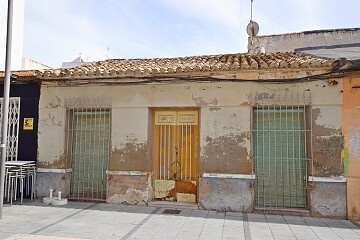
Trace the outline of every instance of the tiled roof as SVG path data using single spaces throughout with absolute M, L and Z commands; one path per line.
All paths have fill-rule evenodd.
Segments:
M 11 75 L 16 76 L 22 79 L 32 78 L 30 79 L 32 79 L 36 77 L 37 75 L 36 70 L 20 70 L 18 71 L 11 71 Z M 4 78 L 5 74 L 5 72 L 1 71 L 0 74 L 0 78 Z
M 286 52 L 284 53 L 248 54 L 243 53 L 233 54 L 209 55 L 172 58 L 132 59 L 112 59 L 93 63 L 73 68 L 63 69 L 53 69 L 38 71 L 36 76 L 41 79 L 73 79 L 106 78 L 129 77 L 173 77 L 181 75 L 189 75 L 203 73 L 213 74 L 217 72 L 234 72 L 254 70 L 281 69 L 305 69 L 332 68 L 334 61 L 294 52 Z

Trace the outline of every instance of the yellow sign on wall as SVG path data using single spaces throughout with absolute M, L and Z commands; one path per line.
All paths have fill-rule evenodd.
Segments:
M 32 118 L 24 118 L 23 130 L 33 130 L 33 125 L 34 119 Z

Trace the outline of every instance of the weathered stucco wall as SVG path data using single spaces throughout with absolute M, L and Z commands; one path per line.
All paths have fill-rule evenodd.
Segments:
M 117 203 L 128 204 L 147 205 L 148 201 L 152 200 L 152 188 L 151 173 L 146 173 L 139 175 L 116 175 L 108 174 L 108 193 L 107 202 L 110 203 L 119 204 Z
M 341 154 L 343 147 L 343 138 L 341 130 L 341 105 L 334 105 L 330 106 L 314 106 L 312 111 L 313 117 L 313 121 L 312 125 L 313 129 L 313 148 L 314 170 L 313 176 L 322 177 L 341 176 L 344 174 L 343 165 L 341 159 Z
M 344 83 L 343 114 L 343 133 L 345 141 L 345 145 L 343 155 L 343 160 L 345 168 L 345 172 L 347 179 L 347 204 L 348 218 L 354 220 L 360 220 L 360 147 L 360 76 L 352 76 L 345 79 Z
M 320 81 L 278 84 L 272 83 L 238 82 L 165 84 L 157 85 L 90 86 L 76 87 L 42 87 L 40 99 L 39 142 L 39 166 L 46 168 L 70 168 L 63 156 L 64 152 L 66 111 L 63 103 L 65 99 L 90 98 L 105 98 L 110 97 L 112 102 L 111 135 L 111 148 L 108 181 L 108 202 L 116 203 L 125 202 L 133 204 L 142 204 L 152 199 L 152 194 L 149 190 L 152 167 L 151 151 L 152 125 L 149 118 L 153 109 L 160 108 L 192 107 L 200 109 L 200 149 L 199 174 L 208 173 L 241 174 L 248 175 L 253 174 L 251 144 L 251 123 L 252 101 L 254 93 L 264 93 L 271 97 L 276 93 L 292 93 L 297 94 L 301 97 L 304 91 L 311 92 L 311 103 L 313 107 L 314 145 L 314 151 L 317 161 L 316 173 L 320 176 L 337 175 L 342 171 L 338 146 L 342 146 L 340 129 L 341 125 L 341 119 L 340 115 L 342 98 L 342 85 L 340 81 L 337 85 L 329 85 L 327 81 Z M 201 178 L 199 185 L 199 203 L 211 209 L 249 210 L 253 202 L 253 191 L 249 180 L 208 178 Z M 336 144 L 336 153 L 330 156 L 325 150 L 329 145 L 333 147 L 332 143 Z M 123 171 L 138 171 L 145 175 L 136 176 L 126 175 Z M 215 199 L 218 195 L 222 195 L 219 201 Z M 230 185 L 234 190 L 229 189 Z
M 132 171 L 136 170 L 141 171 L 151 171 L 151 159 L 149 155 L 149 147 L 147 142 L 148 134 L 148 121 L 149 123 L 148 114 L 148 108 L 122 108 L 114 107 L 112 110 L 112 129 L 111 134 L 112 146 L 109 165 L 109 170 L 123 170 Z
M 347 209 L 346 208 L 346 184 L 344 183 L 317 182 L 314 187 L 310 192 L 310 205 L 311 215 L 317 217 L 346 218 Z
M 199 164 L 200 174 L 205 172 L 226 173 L 238 173 L 251 174 L 252 170 L 252 165 L 250 159 L 251 155 L 250 148 L 250 107 L 249 105 L 245 107 L 220 107 L 215 111 L 208 107 L 203 107 L 201 111 L 201 135 L 202 135 L 200 143 L 201 153 L 201 159 Z
M 63 197 L 68 197 L 70 193 L 70 180 L 71 176 L 70 173 L 55 173 L 43 172 L 39 172 L 37 173 L 36 186 L 36 194 L 38 198 L 47 197 L 49 197 L 50 191 L 48 190 L 53 189 L 54 193 L 54 197 L 58 193 L 56 192 L 61 191 L 62 198 Z
M 199 190 L 199 204 L 200 208 L 211 210 L 222 211 L 236 211 L 249 212 L 253 211 L 254 196 L 254 192 L 252 187 L 252 180 L 238 179 L 205 178 L 200 178 L 199 183 L 201 187 Z

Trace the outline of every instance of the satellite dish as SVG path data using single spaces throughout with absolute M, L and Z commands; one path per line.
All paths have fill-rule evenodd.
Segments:
M 257 23 L 254 21 L 250 21 L 250 23 L 248 24 L 246 29 L 247 33 L 250 37 L 255 36 L 257 35 L 259 31 L 259 27 L 258 23 Z

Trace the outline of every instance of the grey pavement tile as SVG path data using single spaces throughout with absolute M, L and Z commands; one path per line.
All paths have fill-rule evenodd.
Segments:
M 306 225 L 306 224 L 302 218 L 298 216 L 283 216 L 284 219 L 287 224 L 292 225 Z

